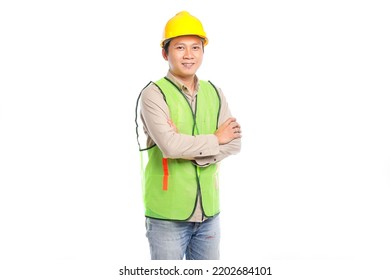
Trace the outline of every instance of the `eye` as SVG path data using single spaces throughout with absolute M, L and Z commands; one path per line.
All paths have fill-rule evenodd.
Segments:
M 195 50 L 199 50 L 200 48 L 200 46 L 196 45 L 197 46 L 193 46 L 192 49 Z
M 176 49 L 179 50 L 184 50 L 184 47 L 179 45 L 180 46 L 176 46 Z

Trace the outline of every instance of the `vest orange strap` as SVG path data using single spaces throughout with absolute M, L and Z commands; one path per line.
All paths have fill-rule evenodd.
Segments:
M 163 181 L 163 190 L 166 191 L 168 190 L 168 178 L 169 174 L 168 167 L 168 160 L 167 158 L 163 158 L 162 160 L 163 168 L 163 174 L 164 172 Z

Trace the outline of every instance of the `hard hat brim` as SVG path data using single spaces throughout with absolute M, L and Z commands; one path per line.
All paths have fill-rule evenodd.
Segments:
M 203 46 L 206 46 L 208 43 L 208 39 L 207 37 L 203 37 L 196 34 L 187 34 L 183 35 L 177 36 L 170 38 L 168 38 L 161 40 L 160 45 L 162 49 L 167 43 L 173 39 L 178 37 L 189 36 L 195 36 L 199 37 L 202 41 L 203 42 Z

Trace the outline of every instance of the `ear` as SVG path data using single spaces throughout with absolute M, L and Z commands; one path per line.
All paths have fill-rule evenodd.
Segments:
M 167 61 L 168 60 L 168 56 L 164 48 L 162 48 L 162 54 L 163 58 Z

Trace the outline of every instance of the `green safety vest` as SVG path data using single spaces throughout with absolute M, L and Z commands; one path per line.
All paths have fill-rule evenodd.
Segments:
M 164 158 L 159 146 L 155 145 L 150 148 L 145 150 L 148 154 L 148 160 L 144 171 L 143 186 L 143 191 L 145 210 L 145 216 L 153 218 L 171 220 L 186 220 L 191 217 L 196 207 L 198 198 L 201 197 L 201 206 L 206 217 L 210 217 L 218 214 L 220 210 L 219 199 L 218 171 L 217 164 L 211 164 L 206 167 L 197 167 L 191 160 Z M 163 78 L 155 83 L 162 93 L 169 108 L 171 119 L 177 128 L 179 133 L 190 135 L 213 134 L 216 130 L 218 126 L 218 120 L 220 108 L 220 99 L 217 89 L 209 82 L 201 81 L 197 95 L 196 111 L 193 112 L 190 104 L 179 88 L 166 78 Z

